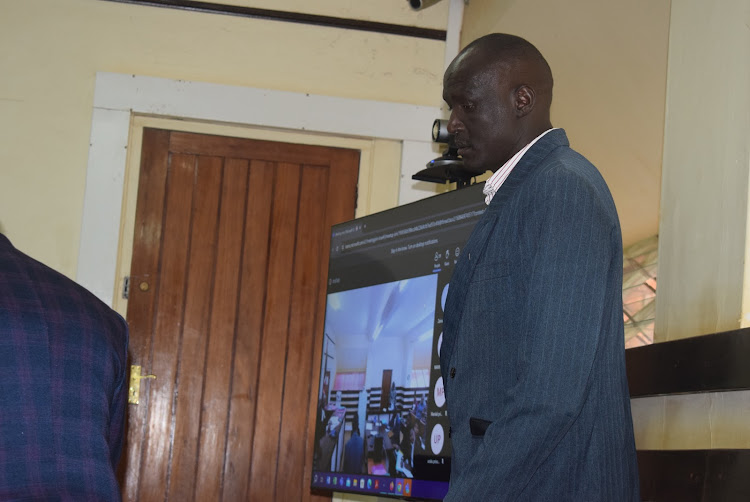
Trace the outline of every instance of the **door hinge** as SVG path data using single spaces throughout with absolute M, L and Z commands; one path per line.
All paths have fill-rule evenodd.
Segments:
M 123 282 L 122 298 L 124 299 L 128 299 L 129 295 L 130 278 L 129 276 L 125 276 Z

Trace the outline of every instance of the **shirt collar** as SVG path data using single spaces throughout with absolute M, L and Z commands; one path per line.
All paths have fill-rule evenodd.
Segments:
M 494 196 L 503 184 L 513 169 L 518 163 L 526 152 L 540 139 L 548 133 L 558 128 L 550 128 L 542 133 L 515 154 L 499 169 L 486 181 L 483 190 L 485 197 L 485 203 L 489 205 Z

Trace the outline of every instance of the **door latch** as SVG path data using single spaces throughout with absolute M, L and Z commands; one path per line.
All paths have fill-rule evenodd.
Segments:
M 156 379 L 156 376 L 151 374 L 147 375 L 141 375 L 141 366 L 135 365 L 131 365 L 130 372 L 129 389 L 128 402 L 131 404 L 139 404 L 140 384 L 140 380 L 148 378 Z

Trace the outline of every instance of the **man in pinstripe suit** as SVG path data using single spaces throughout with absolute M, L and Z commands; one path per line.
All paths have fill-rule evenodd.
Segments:
M 443 343 L 440 357 L 451 427 L 451 485 L 445 501 L 633 501 L 639 499 L 638 474 L 625 366 L 622 308 L 622 245 L 618 215 L 606 184 L 593 164 L 570 148 L 565 132 L 550 125 L 553 77 L 546 61 L 534 46 L 519 37 L 497 33 L 475 40 L 458 55 L 444 74 L 444 100 L 452 108 L 448 129 L 454 136 L 466 169 L 477 173 L 495 171 L 484 187 L 488 207 L 462 252 L 451 281 L 445 309 Z

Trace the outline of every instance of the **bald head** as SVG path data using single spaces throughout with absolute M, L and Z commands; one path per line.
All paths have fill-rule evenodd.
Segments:
M 454 135 L 466 168 L 478 173 L 499 168 L 509 158 L 537 136 L 551 127 L 550 115 L 553 81 L 549 66 L 543 56 L 531 43 L 517 36 L 505 34 L 490 34 L 474 41 L 461 51 L 449 66 L 444 77 L 444 99 L 452 109 L 449 129 Z
M 537 106 L 545 106 L 548 112 L 552 98 L 553 79 L 551 70 L 546 60 L 537 48 L 525 39 L 514 35 L 498 33 L 493 33 L 472 41 L 453 62 L 458 61 L 462 55 L 472 55 L 495 71 L 500 72 L 502 76 L 511 80 L 514 88 L 525 84 L 535 90 L 537 101 Z

